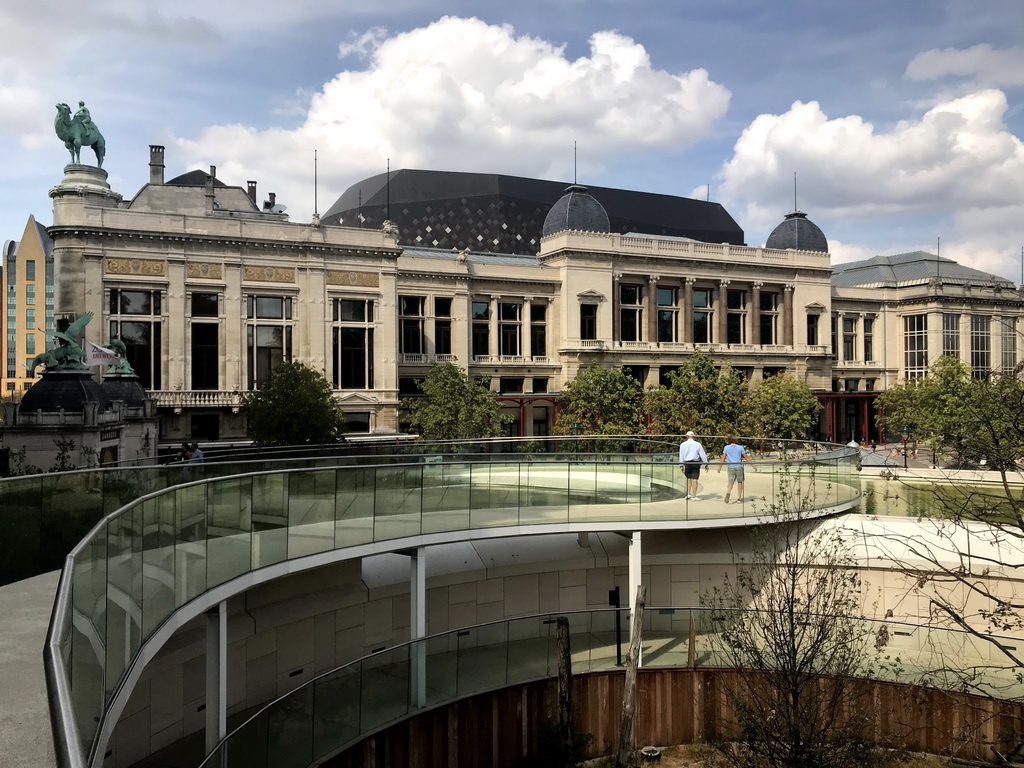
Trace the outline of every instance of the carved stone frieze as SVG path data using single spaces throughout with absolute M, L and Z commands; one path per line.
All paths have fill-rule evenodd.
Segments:
M 379 274 L 374 272 L 353 271 L 341 270 L 327 270 L 326 275 L 326 281 L 327 285 L 344 286 L 369 287 L 379 287 Z
M 106 274 L 119 275 L 166 276 L 166 262 L 147 259 L 107 258 L 105 262 L 105 270 Z
M 200 262 L 189 262 L 187 266 L 187 278 L 210 279 L 223 280 L 223 264 Z
M 290 283 L 295 283 L 295 268 L 263 266 L 245 266 L 243 276 L 244 281 L 265 282 Z

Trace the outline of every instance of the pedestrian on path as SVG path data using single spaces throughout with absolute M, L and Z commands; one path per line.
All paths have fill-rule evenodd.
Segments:
M 744 469 L 742 465 L 743 461 L 750 462 L 749 455 L 744 446 L 740 445 L 734 436 L 730 436 L 721 456 L 722 465 L 726 465 L 728 484 L 724 502 L 728 505 L 734 484 L 736 484 L 738 495 L 736 500 L 737 504 L 743 501 L 744 489 Z M 722 468 L 721 464 L 717 473 L 721 473 Z
M 689 431 L 685 434 L 686 439 L 679 446 L 679 462 L 681 471 L 683 472 L 687 482 L 687 494 L 684 498 L 693 501 L 701 500 L 697 495 L 698 483 L 701 467 L 709 464 L 706 452 L 702 444 L 695 439 L 694 431 Z

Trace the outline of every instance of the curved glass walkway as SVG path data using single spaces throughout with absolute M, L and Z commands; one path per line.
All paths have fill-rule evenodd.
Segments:
M 842 511 L 858 504 L 860 488 L 854 465 L 859 451 L 838 447 L 822 452 L 811 443 L 789 461 L 758 464 L 759 472 L 748 472 L 746 494 L 760 503 L 724 504 L 725 475 L 706 480 L 701 503 L 683 501 L 684 483 L 674 451 L 636 453 L 600 452 L 600 439 L 586 438 L 590 452 L 519 453 L 453 458 L 452 453 L 388 459 L 334 466 L 247 473 L 174 485 L 138 498 L 104 517 L 68 556 L 58 590 L 45 655 L 56 746 L 62 765 L 100 766 L 110 734 L 143 667 L 178 627 L 230 596 L 287 573 L 353 557 L 407 547 L 467 539 L 565 531 L 638 530 L 752 523 L 781 495 L 799 493 L 819 515 Z M 186 473 L 202 464 L 174 468 Z

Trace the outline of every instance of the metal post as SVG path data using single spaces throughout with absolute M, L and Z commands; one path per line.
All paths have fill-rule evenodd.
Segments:
M 425 594 L 426 574 L 426 566 L 425 547 L 420 547 L 410 553 L 410 641 L 426 637 L 426 598 Z M 411 668 L 410 681 L 410 702 L 413 708 L 418 709 L 426 706 L 426 649 L 424 641 L 411 644 L 410 652 L 411 656 L 410 661 Z
M 622 666 L 622 635 L 621 618 L 622 614 L 621 610 L 620 588 L 617 586 L 609 591 L 609 605 L 617 609 L 615 614 L 616 652 L 616 666 Z
M 211 753 L 226 735 L 226 687 L 227 665 L 227 616 L 225 600 L 206 613 L 206 726 L 205 734 L 206 752 Z

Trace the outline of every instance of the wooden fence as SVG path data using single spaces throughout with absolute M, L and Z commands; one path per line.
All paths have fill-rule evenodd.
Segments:
M 330 768 L 426 768 L 433 765 L 448 768 L 516 768 L 536 752 L 541 725 L 557 717 L 557 684 L 553 678 L 482 694 L 417 714 L 368 737 L 322 764 Z M 878 682 L 864 682 L 875 709 L 870 727 L 873 740 L 916 751 L 989 761 L 1024 732 L 1024 705 L 908 685 Z M 735 732 L 729 693 L 736 681 L 737 671 L 721 669 L 659 669 L 639 672 L 635 742 L 637 746 L 682 744 L 707 739 L 731 737 Z M 622 670 L 575 676 L 573 693 L 578 731 L 594 736 L 589 756 L 610 755 L 616 746 L 624 676 Z

